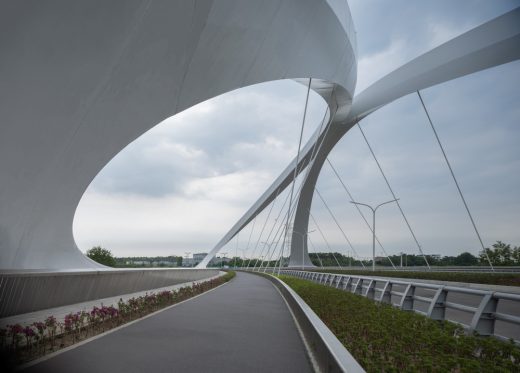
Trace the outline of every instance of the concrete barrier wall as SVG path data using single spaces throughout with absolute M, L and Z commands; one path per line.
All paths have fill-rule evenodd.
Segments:
M 135 292 L 154 289 L 175 284 L 208 278 L 218 274 L 219 269 L 122 269 L 120 270 L 57 272 L 50 271 L 46 272 L 15 271 L 0 274 L 0 318 L 55 307 L 114 296 Z

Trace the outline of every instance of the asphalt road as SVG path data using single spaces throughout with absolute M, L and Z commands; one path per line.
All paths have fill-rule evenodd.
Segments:
M 312 369 L 294 322 L 284 301 L 269 281 L 259 276 L 237 272 L 237 277 L 227 284 L 206 294 L 85 344 L 28 368 L 24 372 L 194 372 L 310 372 Z

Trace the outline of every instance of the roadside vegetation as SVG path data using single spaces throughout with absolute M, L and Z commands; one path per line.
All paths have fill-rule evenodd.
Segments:
M 363 297 L 337 289 L 286 276 L 279 277 L 297 292 L 338 338 L 367 372 L 520 372 L 520 349 L 512 342 L 503 342 L 493 338 L 483 338 L 473 335 L 465 335 L 462 328 L 452 323 L 435 321 L 418 314 L 399 310 L 390 305 L 377 303 Z
M 520 286 L 520 274 L 516 273 L 476 273 L 454 272 L 434 272 L 412 271 L 384 271 L 378 270 L 374 271 L 355 269 L 346 269 L 340 270 L 323 268 L 321 269 L 316 269 L 317 272 L 321 272 L 343 274 L 348 274 L 360 276 L 371 276 L 392 277 L 412 279 L 419 279 L 445 281 L 472 283 L 497 285 L 516 286 Z
M 56 316 L 50 315 L 44 320 L 27 325 L 14 324 L 0 329 L 0 358 L 2 371 L 10 371 L 17 366 L 74 344 L 114 328 L 190 298 L 203 293 L 224 283 L 229 281 L 235 276 L 235 272 L 230 271 L 221 277 L 171 291 L 151 292 L 139 297 L 135 297 L 126 301 L 120 300 L 117 305 L 94 307 L 89 311 L 82 311 L 66 315 L 63 321 L 57 320 Z
M 106 249 L 99 246 L 95 246 L 86 252 L 86 256 L 95 261 L 101 264 L 111 267 L 115 267 L 116 263 L 115 259 L 110 251 Z
M 520 266 L 520 246 L 513 246 L 498 240 L 491 248 L 487 248 L 476 256 L 469 252 L 463 252 L 458 255 L 454 256 L 426 255 L 428 262 L 431 266 L 489 266 L 488 257 L 493 265 L 498 267 L 503 266 Z M 321 267 L 340 266 L 347 266 L 362 267 L 361 261 L 353 257 L 347 256 L 337 252 L 333 253 L 327 252 L 320 252 L 316 253 L 308 253 L 314 265 Z M 397 266 L 402 265 L 406 267 L 421 266 L 427 267 L 423 255 L 416 255 L 404 253 L 397 255 L 391 255 L 388 257 L 376 257 L 376 266 L 392 267 L 390 260 Z M 372 260 L 364 260 L 363 265 L 368 266 L 372 265 Z

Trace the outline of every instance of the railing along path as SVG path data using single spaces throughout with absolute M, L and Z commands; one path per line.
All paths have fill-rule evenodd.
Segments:
M 391 304 L 405 311 L 412 311 L 440 321 L 447 320 L 459 324 L 470 333 L 476 332 L 481 336 L 492 336 L 505 340 L 513 339 L 515 343 L 520 344 L 520 334 L 508 337 L 496 333 L 496 321 L 500 321 L 520 327 L 520 294 L 507 293 L 443 285 L 365 276 L 337 274 L 287 269 L 279 271 L 281 274 L 312 281 L 319 284 L 325 285 L 360 295 L 378 302 Z M 447 316 L 447 310 L 459 311 L 472 315 L 468 322 L 462 322 L 453 317 Z M 501 302 L 507 302 L 507 308 L 513 312 L 498 311 Z M 474 305 L 463 304 L 468 302 Z

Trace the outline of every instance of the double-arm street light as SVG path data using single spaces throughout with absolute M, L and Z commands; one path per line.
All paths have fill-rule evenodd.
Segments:
M 377 209 L 383 205 L 393 202 L 396 202 L 400 199 L 395 199 L 381 203 L 374 208 L 371 206 L 367 204 L 353 201 L 350 202 L 357 205 L 367 206 L 366 207 L 370 208 L 373 214 L 373 223 L 372 227 L 373 239 L 372 266 L 372 270 L 375 271 L 375 236 L 376 238 L 375 229 L 375 218 Z
M 313 232 L 316 230 L 310 230 L 312 231 L 308 231 L 304 234 L 301 233 L 297 231 L 293 231 L 293 233 L 295 233 L 302 237 L 302 270 L 304 270 L 305 263 L 304 265 L 305 260 L 304 249 L 305 247 L 304 242 L 308 234 Z
M 238 248 L 238 251 L 239 249 L 242 253 L 242 255 L 241 260 L 242 258 L 241 268 L 245 267 L 244 266 L 245 260 L 245 253 L 246 249 Z
M 223 267 L 223 261 L 225 257 L 226 254 L 227 256 L 227 252 L 222 253 L 220 254 L 224 257 L 221 258 L 221 270 Z

